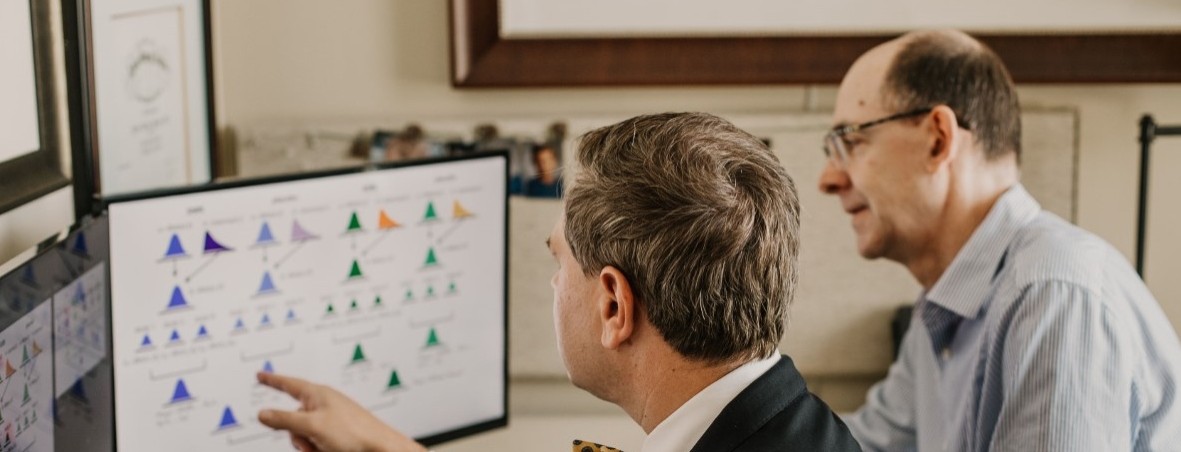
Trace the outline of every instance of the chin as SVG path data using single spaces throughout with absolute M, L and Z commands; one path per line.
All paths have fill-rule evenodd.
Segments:
M 882 254 L 871 250 L 861 250 L 859 252 L 860 256 L 867 260 L 875 260 L 882 257 Z
M 568 380 L 577 388 L 589 391 L 585 383 L 584 372 L 577 371 L 571 364 L 564 354 L 561 356 L 564 368 L 566 372 Z
M 567 375 L 572 385 L 594 396 L 599 399 L 612 403 L 617 403 L 617 398 L 612 396 L 612 390 L 617 388 L 613 388 L 610 383 L 605 384 L 601 381 L 597 381 L 594 377 L 589 377 L 583 373 L 573 371 L 568 365 L 567 368 Z
M 571 383 L 576 387 L 604 401 L 612 402 L 612 400 L 608 399 L 606 394 L 598 388 L 592 385 L 587 384 L 583 379 L 578 378 L 568 370 L 567 375 Z
M 884 256 L 884 247 L 879 241 L 871 241 L 871 239 L 861 239 L 859 236 L 858 243 L 858 253 L 864 258 L 868 260 L 874 260 Z

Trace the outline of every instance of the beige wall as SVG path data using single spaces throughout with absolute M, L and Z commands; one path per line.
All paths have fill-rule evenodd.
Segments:
M 822 109 L 831 104 L 834 90 L 831 86 L 801 87 L 455 90 L 449 86 L 448 43 L 445 1 L 352 0 L 341 2 L 306 0 L 266 0 L 236 1 L 214 0 L 219 121 L 224 125 L 263 121 L 320 121 L 352 118 L 474 116 L 496 117 L 529 114 L 561 116 L 577 114 L 695 110 L 738 113 L 789 109 Z M 1022 103 L 1029 106 L 1074 107 L 1080 114 L 1079 224 L 1107 239 L 1131 258 L 1134 248 L 1138 156 L 1135 125 L 1140 114 L 1151 111 L 1160 121 L 1181 123 L 1181 84 L 1159 85 L 1031 86 L 1021 88 Z M 1168 276 L 1181 270 L 1181 238 L 1167 232 L 1181 227 L 1174 197 L 1181 194 L 1181 182 L 1168 168 L 1181 169 L 1181 138 L 1160 141 L 1155 152 L 1153 215 L 1148 281 L 1176 325 L 1181 325 L 1181 281 Z M 810 182 L 815 175 L 798 174 L 800 181 Z
M 527 116 L 563 118 L 661 111 L 694 110 L 733 114 L 831 109 L 834 86 L 761 87 L 455 90 L 449 85 L 448 34 L 445 1 L 353 0 L 332 3 L 313 0 L 214 0 L 218 118 L 222 125 L 273 123 L 309 125 L 390 118 L 392 128 L 408 118 L 503 118 Z M 1135 123 L 1143 112 L 1152 112 L 1161 120 L 1181 123 L 1181 84 L 1159 85 L 1041 86 L 1020 89 L 1025 106 L 1075 109 L 1079 115 L 1079 184 L 1077 222 L 1106 239 L 1130 257 L 1134 249 L 1138 152 Z M 1181 227 L 1181 212 L 1170 208 L 1181 193 L 1181 179 L 1171 177 L 1168 168 L 1181 168 L 1181 138 L 1158 144 L 1154 188 L 1154 254 L 1150 255 L 1149 282 L 1176 327 L 1181 325 L 1181 278 L 1168 278 L 1181 269 L 1181 255 L 1181 237 L 1167 232 Z M 618 413 L 616 408 L 585 395 L 564 382 L 519 380 L 514 381 L 511 404 L 513 412 L 540 415 L 571 412 Z M 811 376 L 809 386 L 839 411 L 859 407 L 873 375 Z M 816 174 L 794 174 L 804 189 L 812 189 Z M 860 344 L 835 344 L 854 348 Z
M 68 186 L 53 192 L 0 216 L 0 264 L 53 234 L 69 226 L 74 220 L 72 188 Z

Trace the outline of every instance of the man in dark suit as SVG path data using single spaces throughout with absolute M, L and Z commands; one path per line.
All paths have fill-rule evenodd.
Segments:
M 648 434 L 643 449 L 647 452 L 678 451 L 860 451 L 844 424 L 808 390 L 789 357 L 779 355 L 777 347 L 797 281 L 800 209 L 793 181 L 763 142 L 720 118 L 705 114 L 684 113 L 641 116 L 584 134 L 577 157 L 580 170 L 566 193 L 565 211 L 546 242 L 558 266 L 551 282 L 555 292 L 554 317 L 561 355 L 573 384 L 622 408 Z M 290 431 L 296 446 L 304 450 L 424 451 L 423 447 L 387 426 L 334 389 L 292 378 L 260 373 L 259 381 L 287 392 L 303 403 L 300 412 L 265 410 L 258 415 L 262 424 Z

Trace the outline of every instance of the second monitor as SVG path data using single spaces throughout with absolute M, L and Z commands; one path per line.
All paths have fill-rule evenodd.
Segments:
M 120 201 L 110 204 L 112 320 L 117 448 L 122 451 L 188 450 L 290 450 L 288 438 L 256 422 L 259 408 L 295 408 L 294 400 L 255 383 L 255 372 L 279 372 L 336 387 L 400 430 L 427 443 L 506 424 L 506 158 L 498 154 L 363 172 L 347 172 L 293 180 L 276 180 Z

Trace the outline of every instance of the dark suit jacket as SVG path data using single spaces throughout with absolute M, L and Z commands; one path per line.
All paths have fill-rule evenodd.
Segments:
M 691 452 L 764 451 L 862 451 L 845 425 L 829 408 L 826 404 L 807 390 L 805 383 L 789 357 L 783 356 L 778 363 L 744 390 L 724 408 L 693 448 Z

